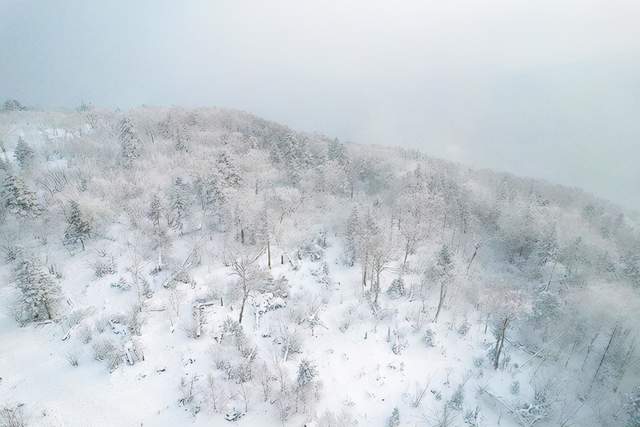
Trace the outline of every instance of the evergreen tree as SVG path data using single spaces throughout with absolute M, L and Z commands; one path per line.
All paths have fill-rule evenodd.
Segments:
M 355 263 L 357 255 L 358 244 L 360 228 L 360 222 L 357 208 L 354 207 L 347 221 L 345 233 L 345 263 L 349 266 L 353 266 Z
M 17 100 L 13 99 L 9 99 L 4 102 L 2 110 L 7 111 L 23 111 L 27 110 L 27 107 L 26 107 Z
M 327 152 L 328 150 L 327 156 L 329 160 L 334 160 L 339 162 L 340 164 L 344 164 L 346 159 L 346 150 L 344 145 L 336 138 L 328 142 Z
M 140 153 L 140 144 L 141 142 L 136 132 L 132 121 L 128 118 L 123 118 L 119 125 L 119 139 L 121 146 L 121 156 L 124 163 L 128 165 L 135 159 L 139 157 Z
M 147 216 L 152 223 L 155 229 L 159 228 L 160 224 L 161 212 L 161 202 L 159 196 L 155 193 L 152 198 Z
M 440 286 L 439 300 L 437 310 L 434 318 L 434 322 L 437 322 L 440 313 L 447 294 L 449 284 L 453 278 L 453 274 L 454 264 L 449 250 L 447 245 L 444 244 L 438 255 L 434 271 L 436 280 L 439 282 Z
M 634 286 L 640 288 L 640 254 L 639 249 L 634 248 L 626 251 L 621 257 L 622 271 L 625 278 Z
M 218 155 L 216 162 L 216 169 L 218 174 L 222 179 L 226 186 L 235 188 L 239 186 L 242 182 L 242 178 L 239 172 L 236 167 L 227 153 L 223 152 Z
M 390 427 L 399 427 L 400 425 L 400 415 L 399 410 L 396 406 L 393 410 L 391 417 L 388 419 L 387 426 Z
M 286 172 L 291 183 L 297 185 L 308 167 L 312 166 L 313 162 L 311 157 L 307 149 L 307 139 L 291 132 L 278 139 L 272 147 L 271 154 L 272 159 L 281 165 Z
M 9 163 L 6 150 L 4 146 L 4 142 L 0 139 L 0 171 L 3 171 L 8 173 L 10 169 L 10 163 Z
M 404 281 L 401 276 L 394 279 L 389 287 L 386 292 L 388 296 L 392 299 L 397 299 L 404 296 L 406 293 Z
M 33 218 L 38 216 L 42 210 L 37 200 L 35 193 L 29 190 L 24 182 L 20 177 L 9 175 L 5 177 L 4 184 L 0 193 L 2 202 L 9 212 L 20 218 L 25 218 L 29 217 Z
M 225 201 L 225 196 L 220 187 L 220 180 L 213 174 L 208 176 L 203 178 L 200 177 L 195 180 L 194 185 L 194 190 L 197 196 L 201 208 L 205 214 L 209 215 L 220 212 Z
M 59 301 L 61 298 L 61 289 L 55 278 L 44 267 L 39 260 L 33 257 L 29 257 L 21 260 L 16 266 L 14 272 L 15 282 L 22 294 L 21 304 L 22 310 L 19 319 L 25 322 L 46 319 L 52 319 L 56 312 Z
M 64 244 L 72 244 L 81 243 L 82 250 L 85 250 L 85 242 L 90 236 L 92 230 L 90 222 L 83 218 L 79 205 L 76 201 L 71 201 L 69 204 L 69 213 L 67 217 L 67 225 L 64 236 Z
M 628 395 L 627 400 L 625 407 L 628 416 L 627 427 L 640 427 L 640 385 L 634 389 L 634 391 Z
M 22 137 L 20 137 L 17 144 L 14 152 L 14 156 L 16 160 L 21 168 L 27 168 L 31 163 L 34 157 L 34 152 L 30 146 L 26 143 Z
M 298 387 L 302 388 L 312 383 L 315 379 L 317 375 L 317 368 L 312 363 L 312 362 L 304 358 L 300 363 L 298 367 L 297 382 Z
M 181 128 L 183 129 L 178 128 L 175 133 L 174 139 L 175 143 L 175 147 L 177 151 L 188 152 L 188 144 L 190 140 L 190 136 L 186 127 Z
M 183 182 L 182 178 L 179 177 L 175 179 L 169 196 L 170 202 L 170 208 L 172 215 L 170 225 L 181 232 L 184 225 L 184 221 L 188 216 L 188 211 L 190 203 L 188 195 L 188 190 L 187 185 Z

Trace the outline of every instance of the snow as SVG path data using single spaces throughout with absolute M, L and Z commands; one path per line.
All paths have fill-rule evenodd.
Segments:
M 199 381 L 204 381 L 204 374 L 214 369 L 212 353 L 216 353 L 216 328 L 227 315 L 236 316 L 237 307 L 214 305 L 206 310 L 207 321 L 204 336 L 194 341 L 179 327 L 172 332 L 167 310 L 169 290 L 156 285 L 153 308 L 147 312 L 141 339 L 145 360 L 132 366 L 124 365 L 110 374 L 104 364 L 94 360 L 89 346 L 79 344 L 75 337 L 62 342 L 66 330 L 58 324 L 18 327 L 5 304 L 0 319 L 0 371 L 3 375 L 0 391 L 0 401 L 26 402 L 35 415 L 31 420 L 36 425 L 87 425 L 102 426 L 125 425 L 228 425 L 222 414 L 193 416 L 177 404 L 178 386 L 181 377 L 199 376 Z M 437 346 L 430 348 L 422 343 L 423 334 L 412 334 L 409 320 L 393 323 L 384 318 L 375 325 L 366 320 L 367 312 L 359 309 L 350 327 L 344 332 L 337 332 L 345 310 L 352 304 L 363 304 L 357 268 L 345 269 L 337 262 L 339 247 L 330 250 L 333 285 L 329 291 L 316 282 L 310 272 L 315 263 L 307 263 L 298 272 L 277 264 L 271 273 L 276 277 L 283 273 L 293 285 L 292 293 L 312 294 L 324 300 L 320 318 L 326 327 L 315 328 L 313 337 L 309 328 L 297 326 L 304 341 L 302 354 L 295 356 L 289 367 L 293 375 L 297 359 L 306 358 L 316 362 L 322 384 L 322 397 L 316 404 L 316 413 L 348 409 L 363 425 L 383 425 L 395 406 L 399 407 L 404 423 L 420 425 L 435 415 L 465 378 L 475 359 L 483 356 L 482 350 L 492 339 L 483 333 L 480 319 L 467 319 L 476 323 L 464 338 L 452 326 L 461 319 L 443 317 L 439 323 L 430 327 L 435 331 Z M 89 283 L 84 286 L 75 286 L 74 305 L 95 307 L 94 318 L 105 312 L 115 313 L 127 307 L 127 294 L 104 285 L 114 276 L 94 281 L 79 268 L 73 275 L 75 283 Z M 488 366 L 483 377 L 466 380 L 465 397 L 472 400 L 477 387 L 490 383 L 494 389 L 501 382 L 503 391 L 511 377 L 501 372 L 495 373 Z M 198 283 L 219 283 L 229 276 L 223 265 L 199 267 L 194 277 Z M 393 354 L 386 339 L 389 326 L 405 332 L 409 341 L 406 349 L 399 355 Z M 241 426 L 264 425 L 268 406 L 257 404 L 235 424 Z M 183 284 L 179 288 L 183 317 L 189 317 L 189 301 L 202 291 Z M 273 352 L 271 338 L 255 331 L 255 340 L 261 352 Z M 428 385 L 421 407 L 434 409 L 423 411 L 412 407 L 416 392 Z M 285 310 L 268 311 L 262 318 L 263 324 L 279 321 Z M 103 334 L 127 335 L 126 326 L 115 324 Z M 77 354 L 79 367 L 70 367 L 67 354 Z M 246 316 L 245 331 L 253 331 L 254 316 Z M 389 311 L 398 310 L 396 299 L 384 302 Z M 10 301 L 9 287 L 4 286 L 3 301 Z M 431 390 L 440 392 L 443 396 L 438 401 Z M 389 274 L 384 283 L 390 283 L 393 276 Z M 79 258 L 74 265 L 83 265 Z
M 467 426 L 476 410 L 478 426 L 557 425 L 577 404 L 581 413 L 574 422 L 596 426 L 620 420 L 615 404 L 638 376 L 634 363 L 607 376 L 620 376 L 613 392 L 608 384 L 595 387 L 606 399 L 584 391 L 611 331 L 623 331 L 618 357 L 634 354 L 635 314 L 640 308 L 637 290 L 619 280 L 620 265 L 608 277 L 595 271 L 601 254 L 617 261 L 628 236 L 604 233 L 582 218 L 580 193 L 564 194 L 572 203 L 538 204 L 530 198 L 534 184 L 513 180 L 514 201 L 499 200 L 497 189 L 486 182 L 504 182 L 484 170 L 482 180 L 472 172 L 437 160 L 407 160 L 393 148 L 348 146 L 364 177 L 352 196 L 340 180 L 332 190 L 320 171 L 295 171 L 296 185 L 281 164 L 271 163 L 271 138 L 286 138 L 322 155 L 327 141 L 299 135 L 247 115 L 219 110 L 198 110 L 196 117 L 171 110 L 176 123 L 194 121 L 190 151 L 176 152 L 170 137 L 141 141 L 141 156 L 129 170 L 114 157 L 102 164 L 102 157 L 118 156 L 118 142 L 113 132 L 120 115 L 101 114 L 96 130 L 84 124 L 82 115 L 34 115 L 31 124 L 23 113 L 8 139 L 7 161 L 19 135 L 36 151 L 35 168 L 21 172 L 47 211 L 37 220 L 4 217 L 0 229 L 3 251 L 14 243 L 40 257 L 45 267 L 59 272 L 64 296 L 60 313 L 54 320 L 20 325 L 12 313 L 21 295 L 13 282 L 15 260 L 0 261 L 0 407 L 21 405 L 30 425 L 39 426 L 330 426 L 337 425 L 384 426 L 397 407 L 401 426 L 444 426 L 443 415 L 450 414 L 449 427 Z M 420 197 L 421 241 L 403 266 L 401 255 L 393 256 L 382 273 L 378 306 L 372 303 L 370 270 L 367 289 L 362 288 L 362 258 L 358 255 L 353 266 L 345 266 L 345 224 L 354 206 L 374 223 L 369 229 L 391 242 L 378 251 L 405 249 L 394 209 L 406 210 Z M 176 177 L 207 176 L 220 152 L 246 182 L 225 187 L 226 206 L 214 215 L 230 215 L 217 224 L 198 205 L 179 231 L 169 226 L 166 195 Z M 257 262 L 260 271 L 287 280 L 286 292 L 260 277 L 246 301 L 241 333 L 236 330 L 243 292 L 228 260 L 236 247 L 259 250 L 258 223 L 262 219 L 272 257 L 270 270 L 264 251 Z M 84 249 L 62 244 L 68 203 L 77 200 L 82 215 L 95 225 Z M 567 252 L 554 263 L 513 255 L 527 243 L 534 246 L 550 225 L 558 229 L 558 252 Z M 433 273 L 439 251 L 451 249 L 451 279 L 441 315 L 434 321 L 441 285 Z M 516 324 L 509 329 L 499 369 L 493 369 L 494 327 L 503 311 Z M 170 112 L 151 109 L 132 112 L 132 133 L 158 125 Z M 50 194 L 38 185 L 43 173 L 60 168 L 73 184 Z M 546 405 L 534 397 L 546 387 L 556 387 L 555 418 L 537 420 L 537 411 Z M 561 309 L 553 324 L 531 321 L 536 301 L 549 297 L 551 302 L 537 310 Z M 153 194 L 161 201 L 163 227 L 146 221 L 147 203 Z M 318 370 L 306 389 L 295 382 L 303 359 Z M 406 295 L 388 295 L 385 290 L 402 275 Z M 298 407 L 284 421 L 279 418 L 280 401 Z M 240 373 L 250 364 L 252 379 L 245 383 Z M 393 204 L 402 185 L 409 188 L 398 205 Z M 240 244 L 240 231 L 255 242 Z M 332 159 L 327 176 L 340 164 Z M 306 165 L 294 157 L 288 160 L 295 166 Z M 96 262 L 109 266 L 96 274 Z M 432 346 L 424 339 L 430 330 Z

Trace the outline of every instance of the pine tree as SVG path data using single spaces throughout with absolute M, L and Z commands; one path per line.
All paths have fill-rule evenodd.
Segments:
M 454 265 L 450 252 L 447 246 L 445 244 L 439 252 L 434 272 L 437 280 L 439 282 L 440 286 L 439 300 L 437 310 L 434 318 L 434 322 L 437 322 L 440 313 L 447 293 L 449 283 L 451 283 Z
M 336 138 L 328 142 L 327 152 L 328 150 L 327 156 L 329 160 L 333 160 L 337 161 L 341 164 L 344 164 L 346 157 L 346 150 L 344 145 Z
M 174 142 L 175 140 L 175 147 L 177 151 L 188 152 L 188 144 L 190 140 L 190 136 L 185 126 L 182 129 L 178 128 L 175 133 Z
M 227 186 L 235 188 L 239 186 L 242 182 L 242 178 L 239 172 L 229 156 L 225 152 L 221 152 L 218 156 L 216 160 L 216 168 L 219 175 Z
M 312 362 L 304 358 L 300 363 L 298 367 L 297 384 L 299 388 L 302 388 L 313 382 L 317 376 L 317 368 L 312 363 Z
M 152 198 L 147 216 L 152 223 L 155 228 L 159 228 L 160 224 L 161 212 L 161 202 L 159 196 L 155 193 Z
M 290 132 L 282 137 L 277 139 L 271 150 L 271 156 L 274 161 L 280 163 L 283 168 L 286 172 L 292 184 L 297 185 L 308 167 L 313 164 L 312 158 L 307 150 L 307 141 L 305 137 L 302 137 L 292 132 Z
M 9 212 L 17 217 L 24 218 L 30 217 L 33 218 L 38 216 L 42 210 L 37 200 L 35 193 L 29 190 L 24 182 L 20 177 L 9 175 L 5 177 L 4 184 L 0 193 L 2 202 Z
M 32 148 L 26 143 L 22 137 L 19 137 L 19 139 L 14 152 L 14 156 L 16 160 L 21 168 L 25 168 L 29 167 L 34 157 L 34 152 Z
M 353 208 L 351 213 L 347 221 L 345 235 L 345 263 L 349 266 L 353 266 L 355 263 L 357 255 L 358 244 L 360 228 L 360 222 L 357 208 Z
M 69 213 L 67 217 L 67 225 L 64 236 L 64 244 L 75 244 L 80 242 L 84 252 L 85 248 L 85 242 L 90 236 L 92 230 L 90 222 L 83 218 L 79 205 L 76 201 L 71 201 L 69 204 Z
M 400 425 L 400 415 L 399 410 L 396 406 L 393 410 L 391 417 L 388 419 L 387 426 L 390 427 L 399 427 Z
M 27 110 L 27 107 L 26 107 L 21 103 L 17 100 L 13 99 L 9 99 L 4 102 L 2 109 L 5 111 L 23 111 Z
M 196 178 L 194 185 L 194 190 L 197 195 L 199 202 L 204 213 L 208 215 L 220 211 L 225 201 L 225 196 L 221 189 L 219 179 L 213 174 L 203 178 Z
M 639 249 L 634 248 L 625 252 L 620 258 L 622 266 L 622 272 L 625 278 L 634 286 L 640 288 L 640 254 Z
M 638 386 L 628 395 L 627 400 L 625 407 L 628 416 L 627 427 L 640 427 L 640 386 Z
M 172 214 L 171 223 L 170 225 L 175 229 L 177 229 L 181 232 L 184 225 L 184 220 L 187 218 L 189 205 L 188 190 L 186 185 L 180 177 L 175 179 L 169 196 L 170 202 L 170 209 Z
M 129 165 L 133 160 L 139 157 L 140 153 L 140 144 L 141 142 L 136 132 L 132 121 L 128 118 L 123 118 L 119 125 L 119 139 L 121 146 L 121 156 L 125 165 Z
M 14 274 L 16 284 L 22 294 L 21 305 L 22 303 L 22 312 L 19 317 L 21 321 L 33 321 L 43 319 L 52 319 L 55 314 L 62 295 L 60 287 L 55 278 L 48 272 L 37 258 L 29 257 L 20 261 L 15 267 Z

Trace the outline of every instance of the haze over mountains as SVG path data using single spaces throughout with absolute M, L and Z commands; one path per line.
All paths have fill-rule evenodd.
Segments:
M 640 172 L 635 159 L 640 158 L 640 25 L 640 3 L 634 0 L 557 0 L 462 0 L 455 2 L 408 0 L 401 3 L 377 0 L 307 2 L 279 0 L 276 5 L 217 0 L 163 1 L 154 0 L 94 2 L 79 0 L 48 1 L 4 0 L 0 2 L 0 38 L 6 42 L 0 53 L 0 98 L 14 97 L 31 106 L 76 108 L 82 101 L 125 110 L 143 104 L 191 107 L 217 105 L 245 110 L 303 131 L 324 133 L 348 141 L 419 148 L 433 156 L 461 162 L 477 168 L 489 168 L 580 187 L 629 208 L 640 210 Z

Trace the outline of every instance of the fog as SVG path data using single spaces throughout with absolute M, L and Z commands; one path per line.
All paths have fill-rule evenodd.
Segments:
M 432 155 L 466 163 L 577 186 L 631 208 L 640 208 L 640 32 L 640 3 L 632 0 L 588 0 L 378 1 L 184 1 L 107 1 L 0 1 L 0 98 L 16 98 L 28 105 L 71 108 L 84 101 L 111 108 L 127 108 L 140 105 L 220 106 L 246 110 L 300 130 L 321 132 L 347 141 L 417 147 Z

